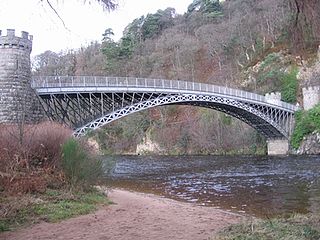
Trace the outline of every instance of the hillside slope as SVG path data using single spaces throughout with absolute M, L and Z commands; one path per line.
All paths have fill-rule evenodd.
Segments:
M 102 43 L 93 43 L 85 48 L 64 53 L 55 53 L 48 51 L 35 58 L 35 75 L 98 75 L 142 77 L 172 79 L 177 79 L 208 83 L 248 90 L 262 94 L 273 91 L 281 91 L 283 100 L 293 103 L 301 102 L 301 87 L 305 84 L 310 84 L 311 79 L 298 81 L 297 74 L 307 67 L 315 58 L 319 41 L 320 11 L 316 11 L 319 7 L 320 3 L 315 0 L 302 1 L 284 0 L 231 0 L 222 2 L 216 1 L 195 0 L 189 4 L 187 12 L 183 15 L 176 14 L 174 9 L 169 8 L 139 17 L 127 26 L 121 39 L 116 43 L 112 38 L 112 29 L 106 27 Z M 117 153 L 135 153 L 138 144 L 156 144 L 158 150 L 141 147 L 147 151 L 168 154 L 206 154 L 231 152 L 248 153 L 264 152 L 265 139 L 243 122 L 216 111 L 186 106 L 161 107 L 133 115 L 112 124 L 97 132 L 95 136 L 103 151 Z

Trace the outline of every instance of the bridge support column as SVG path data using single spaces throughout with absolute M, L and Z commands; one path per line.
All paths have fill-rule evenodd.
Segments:
M 268 155 L 272 156 L 281 155 L 287 155 L 289 151 L 289 141 L 286 139 L 270 139 L 266 141 L 268 142 L 267 143 Z

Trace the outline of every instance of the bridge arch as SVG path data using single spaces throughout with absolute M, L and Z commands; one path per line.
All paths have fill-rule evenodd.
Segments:
M 177 104 L 182 105 L 190 105 L 208 108 L 223 112 L 228 114 L 241 120 L 256 129 L 260 133 L 268 138 L 280 138 L 287 137 L 285 131 L 277 123 L 264 113 L 248 105 L 242 103 L 236 100 L 221 97 L 217 97 L 202 95 L 194 95 L 183 94 L 177 95 L 162 96 L 157 98 L 151 99 L 121 108 L 96 119 L 74 130 L 74 136 L 82 136 L 89 130 L 94 130 L 114 121 L 134 113 L 155 107 L 160 106 L 173 105 Z M 243 115 L 245 111 L 247 115 Z

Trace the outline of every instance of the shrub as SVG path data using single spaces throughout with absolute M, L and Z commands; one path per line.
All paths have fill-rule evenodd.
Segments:
M 279 55 L 275 53 L 271 53 L 267 55 L 264 60 L 261 64 L 259 68 L 259 71 L 262 71 L 267 67 L 279 61 L 280 59 Z
M 282 100 L 289 103 L 295 103 L 297 99 L 298 82 L 297 77 L 298 70 L 297 67 L 293 67 L 289 73 L 287 73 L 283 74 L 282 79 L 282 87 L 281 92 L 282 96 Z
M 60 160 L 60 152 L 61 146 L 71 135 L 71 131 L 63 126 L 56 123 L 48 122 L 44 122 L 39 124 L 22 126 L 16 125 L 0 125 L 0 163 L 1 161 L 0 171 L 7 172 L 11 170 L 17 170 L 21 169 L 26 170 L 41 166 L 42 167 L 54 167 L 58 165 Z
M 296 149 L 298 149 L 304 137 L 316 130 L 320 130 L 320 104 L 313 108 L 308 111 L 298 111 L 295 115 L 295 128 L 291 138 L 291 145 Z
M 59 124 L 50 122 L 44 122 L 39 124 L 29 125 L 17 124 L 19 125 L 0 125 L 0 183 L 2 190 L 11 193 L 42 192 L 49 181 L 49 175 L 59 175 L 56 170 L 59 170 L 59 167 L 61 155 L 61 146 L 71 135 L 71 130 Z
M 84 142 L 80 142 L 73 138 L 69 138 L 64 144 L 62 148 L 62 167 L 68 182 L 72 188 L 86 188 L 93 184 L 101 177 L 103 173 L 102 160 L 100 159 L 88 149 Z
M 257 82 L 260 83 L 265 83 L 268 81 L 266 80 L 271 80 L 275 81 L 280 78 L 281 78 L 282 74 L 282 71 L 280 69 L 276 68 L 272 69 L 271 70 L 260 73 L 260 74 L 257 79 Z

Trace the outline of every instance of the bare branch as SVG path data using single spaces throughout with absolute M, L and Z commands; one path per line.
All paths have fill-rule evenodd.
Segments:
M 107 11 L 111 11 L 115 10 L 118 6 L 117 0 L 94 0 L 97 2 L 102 5 L 103 9 Z M 63 19 L 59 14 L 58 12 L 53 6 L 50 1 L 51 0 L 46 0 L 47 3 L 51 9 L 60 20 L 62 23 L 65 29 L 68 29 L 66 30 L 70 31 L 67 27 Z M 91 0 L 88 0 L 89 3 L 91 3 Z M 45 0 L 39 0 L 42 2 Z M 83 1 L 86 2 L 86 0 Z
M 66 30 L 70 31 L 67 27 L 64 21 L 55 8 L 54 8 L 49 0 L 47 0 L 47 3 L 49 6 L 54 12 L 60 20 L 62 23 L 65 29 L 68 29 Z M 42 1 L 44 0 L 40 0 Z

